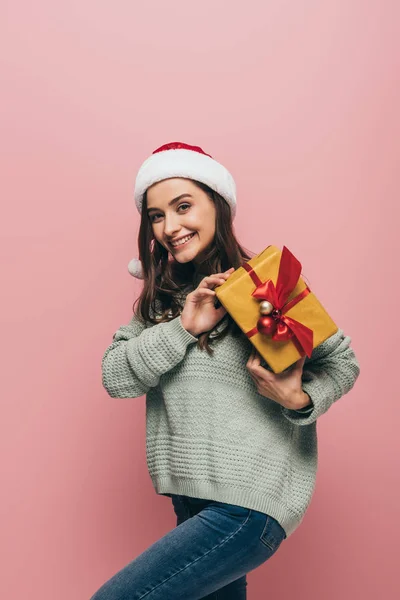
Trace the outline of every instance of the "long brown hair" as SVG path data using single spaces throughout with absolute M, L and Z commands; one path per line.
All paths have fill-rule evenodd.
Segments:
M 180 263 L 174 260 L 169 260 L 169 251 L 154 238 L 150 219 L 147 213 L 147 193 L 144 194 L 141 215 L 141 220 L 138 238 L 139 258 L 142 264 L 144 275 L 144 285 L 140 295 L 133 304 L 133 311 L 143 322 L 148 321 L 155 324 L 168 321 L 178 316 L 183 308 L 184 302 L 183 291 L 186 286 L 192 284 L 194 276 L 200 271 L 206 275 L 226 271 L 231 267 L 238 268 L 255 254 L 241 246 L 234 234 L 230 207 L 223 197 L 203 183 L 192 180 L 194 184 L 201 188 L 214 203 L 216 210 L 215 236 L 212 244 L 202 262 L 196 267 L 192 261 L 185 263 Z M 201 334 L 197 343 L 200 349 L 205 349 L 209 354 L 213 354 L 213 350 L 210 346 L 212 340 L 222 339 L 230 331 L 235 335 L 239 335 L 241 330 L 227 312 L 219 323 L 212 330 Z M 222 330 L 217 332 L 215 330 L 223 321 L 227 322 Z M 210 341 L 210 335 L 213 331 L 213 337 Z

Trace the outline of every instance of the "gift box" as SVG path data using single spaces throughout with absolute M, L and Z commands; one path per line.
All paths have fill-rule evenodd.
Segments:
M 243 264 L 240 268 L 236 269 L 222 285 L 215 287 L 216 297 L 235 321 L 270 367 L 276 373 L 280 373 L 300 359 L 304 355 L 311 357 L 311 351 L 339 329 L 301 276 L 302 265 L 294 255 L 284 246 L 282 252 L 278 247 L 271 245 Z

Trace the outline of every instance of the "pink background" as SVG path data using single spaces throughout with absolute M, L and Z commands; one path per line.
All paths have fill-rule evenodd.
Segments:
M 250 598 L 340 600 L 398 598 L 399 472 L 399 421 L 398 344 L 392 322 L 398 307 L 398 260 L 399 246 L 397 196 L 399 145 L 399 3 L 394 1 L 329 0 L 264 2 L 170 1 L 147 2 L 76 0 L 64 4 L 43 0 L 39 3 L 3 1 L 0 6 L 2 103 L 1 119 L 2 257 L 1 365 L 2 369 L 1 500 L 1 597 L 10 599 L 87 600 L 105 580 L 176 525 L 170 500 L 155 495 L 145 462 L 145 399 L 119 400 L 109 398 L 101 384 L 100 360 L 116 329 L 130 320 L 132 304 L 142 285 L 128 275 L 127 264 L 136 253 L 139 217 L 132 199 L 134 176 L 142 161 L 160 144 L 177 140 L 199 145 L 232 171 L 238 186 L 238 210 L 235 226 L 239 241 L 256 253 L 269 244 L 286 245 L 303 263 L 303 273 L 331 316 L 351 338 L 363 372 L 354 389 L 318 421 L 319 463 L 316 491 L 303 523 L 272 559 L 248 575 Z

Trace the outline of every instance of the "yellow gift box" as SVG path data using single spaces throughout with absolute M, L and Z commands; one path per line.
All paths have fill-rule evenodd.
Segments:
M 284 246 L 282 251 L 275 246 L 271 245 L 253 257 L 230 275 L 226 282 L 215 288 L 217 298 L 275 373 L 280 373 L 300 359 L 304 355 L 311 356 L 312 349 L 319 345 L 339 329 L 300 275 L 302 266 L 296 257 Z

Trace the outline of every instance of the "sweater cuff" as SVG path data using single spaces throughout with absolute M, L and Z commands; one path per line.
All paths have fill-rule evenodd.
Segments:
M 307 414 L 311 413 L 314 408 L 314 405 L 311 400 L 311 404 L 308 405 L 300 409 L 296 409 L 295 412 L 301 414 Z
M 304 381 L 302 383 L 302 389 L 309 395 L 313 403 L 312 409 L 307 411 L 300 409 L 298 411 L 281 407 L 286 418 L 293 423 L 299 425 L 308 425 L 317 420 L 317 419 L 324 411 L 325 400 L 327 393 L 322 382 L 315 378 L 312 382 Z M 308 409 L 311 407 L 304 407 Z
M 129 340 L 126 347 L 126 355 L 132 369 L 143 384 L 153 387 L 158 383 L 160 376 L 175 367 L 184 357 L 189 346 L 197 342 L 199 340 L 185 329 L 182 324 L 181 314 L 174 319 L 157 324 L 144 330 L 140 335 Z
M 182 323 L 181 313 L 179 316 L 167 323 L 165 328 L 170 335 L 167 339 L 174 347 L 177 344 L 186 346 L 191 343 L 198 342 L 198 337 L 194 336 L 188 331 L 184 327 Z
M 309 394 L 308 394 L 311 401 L 311 405 L 308 405 L 300 409 L 289 409 L 282 406 L 281 409 L 285 416 L 288 420 L 295 424 L 307 424 L 311 422 L 310 417 L 313 421 L 315 419 L 312 417 L 315 407 L 315 406 Z

